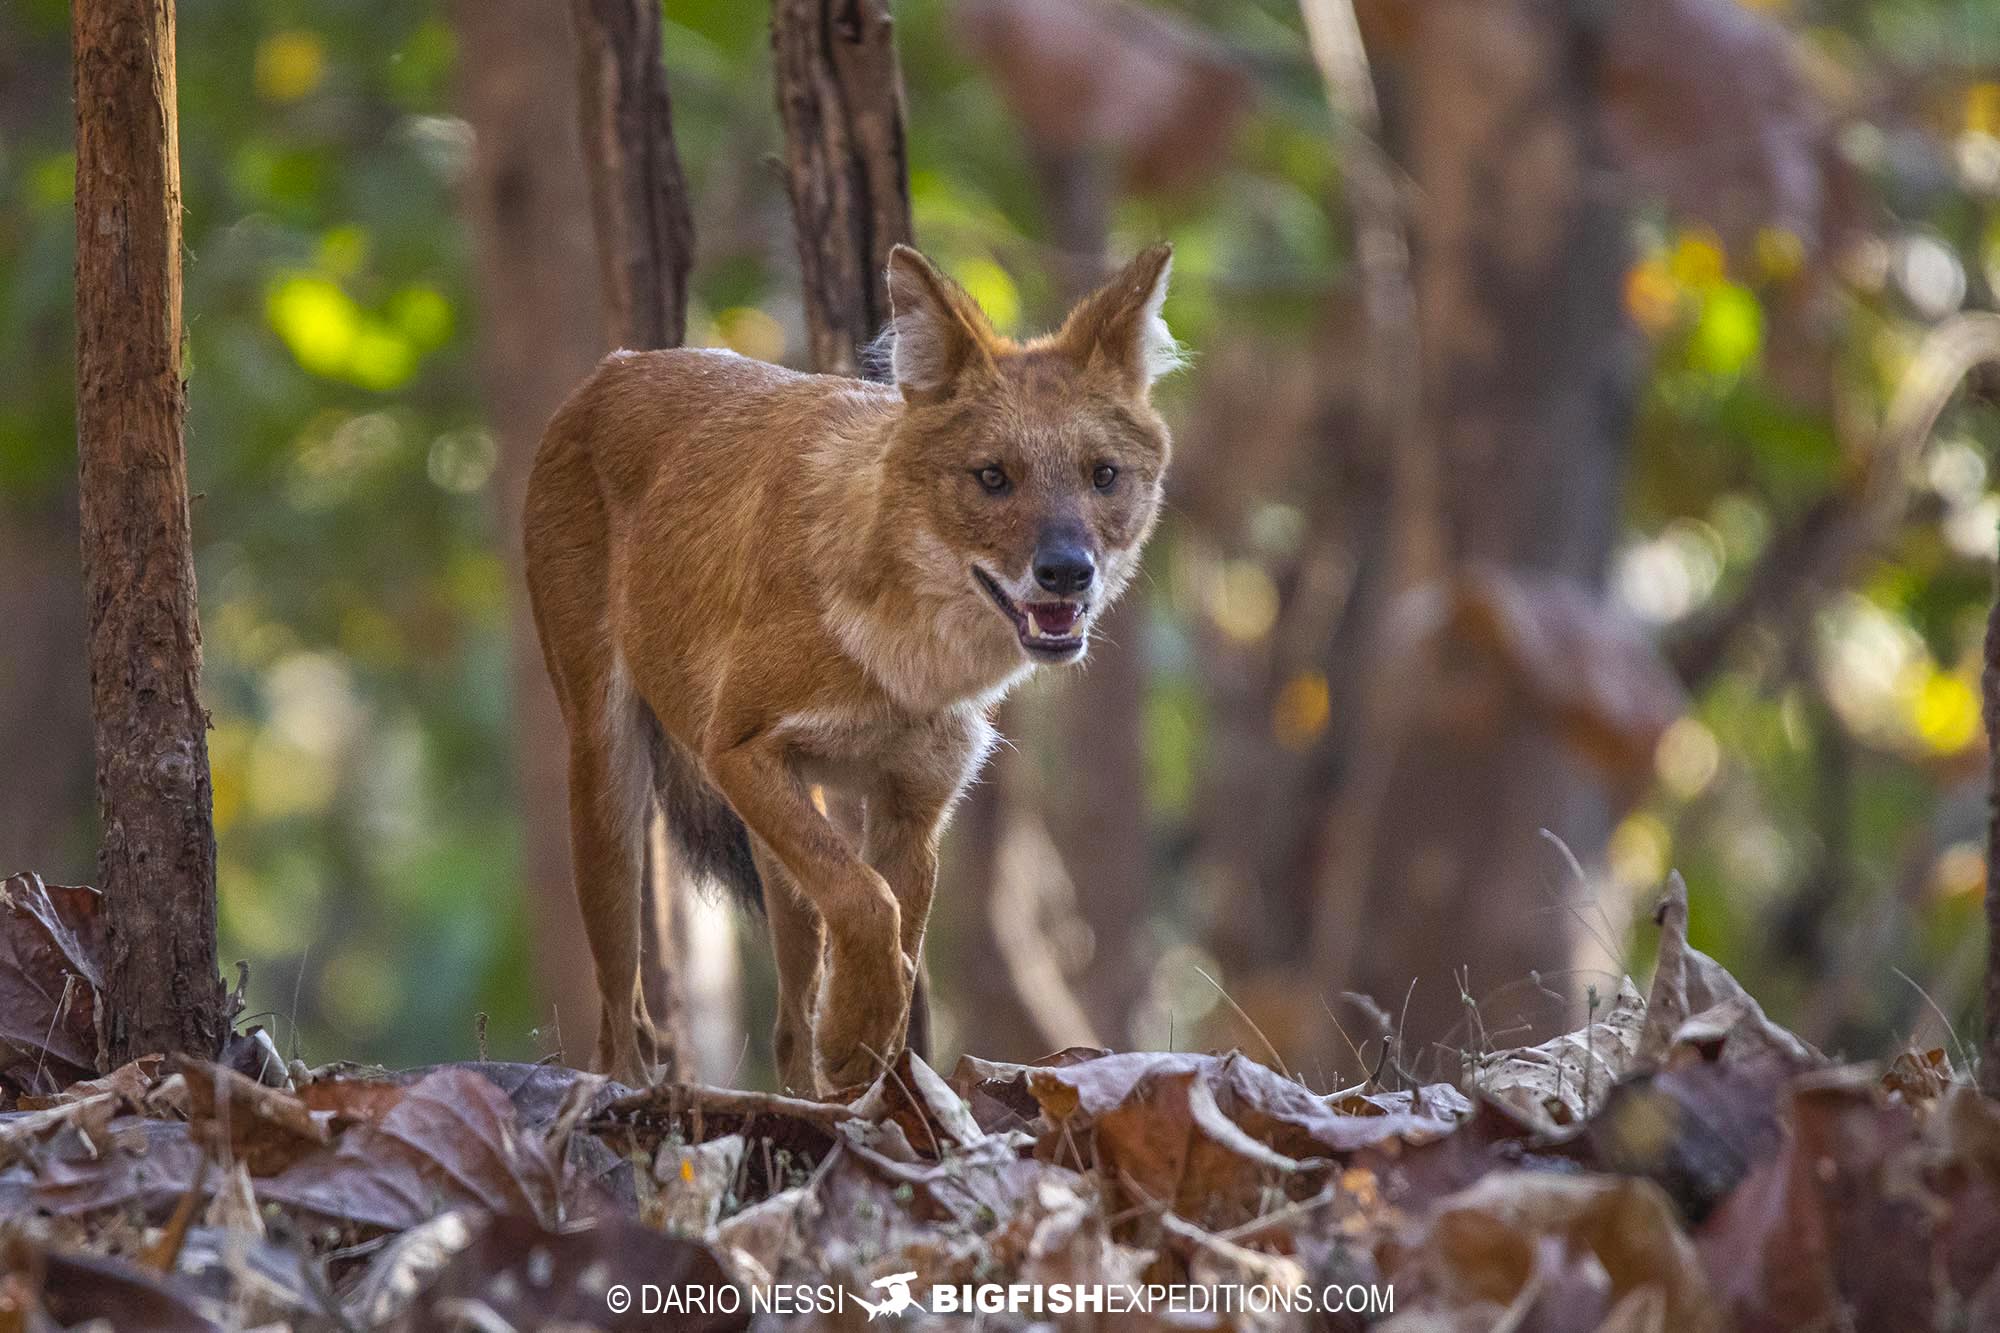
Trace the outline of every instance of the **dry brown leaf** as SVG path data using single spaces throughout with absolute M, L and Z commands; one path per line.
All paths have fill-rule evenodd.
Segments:
M 1904 1050 L 1896 1055 L 1882 1077 L 1883 1089 L 1917 1107 L 1926 1108 L 1934 1104 L 1952 1086 L 1955 1077 L 1949 1057 L 1942 1048 L 1933 1048 L 1926 1051 Z
M 1328 1103 L 1331 1109 L 1346 1115 L 1366 1116 L 1389 1114 L 1413 1115 L 1445 1121 L 1461 1121 L 1473 1114 L 1474 1106 L 1471 1100 L 1452 1083 L 1432 1083 L 1412 1089 L 1386 1090 L 1371 1093 L 1351 1092 L 1330 1098 Z
M 1608 1014 L 1602 1019 L 1533 1047 L 1492 1053 L 1480 1059 L 1471 1076 L 1475 1089 L 1520 1111 L 1532 1121 L 1550 1130 L 1584 1122 L 1603 1103 L 1615 1084 L 1633 1067 L 1646 1014 L 1645 1002 L 1629 978 L 1624 978 Z
M 1669 875 L 1667 892 L 1653 914 L 1662 934 L 1636 1062 L 1651 1067 L 1665 1063 L 1679 1046 L 1727 1063 L 1770 1057 L 1785 1061 L 1802 1070 L 1826 1065 L 1825 1057 L 1803 1040 L 1770 1020 L 1755 999 L 1721 966 L 1687 942 L 1688 909 L 1686 884 L 1677 871 Z
M 1693 1244 L 1682 1234 L 1668 1199 L 1647 1180 L 1508 1172 L 1489 1175 L 1467 1189 L 1441 1201 L 1425 1223 L 1377 1250 L 1384 1277 L 1397 1289 L 1396 1313 L 1383 1329 L 1610 1328 L 1623 1333 L 1719 1333 L 1724 1326 Z
M 1865 1329 L 1982 1328 L 2000 1312 L 2000 1199 L 2000 1108 L 1968 1089 L 1953 1089 L 1921 1131 L 1913 1108 L 1884 1094 L 1875 1071 L 1849 1067 L 1798 1077 L 1784 1113 L 1788 1131 L 1781 1152 L 1758 1168 L 1711 1216 L 1696 1237 L 1716 1289 L 1741 1333 L 1768 1333 L 1811 1325 Z
M 698 1144 L 729 1135 L 739 1135 L 747 1144 L 743 1188 L 745 1199 L 763 1199 L 797 1182 L 789 1178 L 825 1160 L 837 1139 L 840 1126 L 860 1119 L 849 1106 L 763 1093 L 738 1091 L 688 1084 L 665 1084 L 612 1100 L 582 1122 L 582 1128 L 622 1156 L 653 1160 L 663 1144 Z
M 348 1127 L 330 1150 L 303 1157 L 259 1184 L 260 1196 L 323 1218 L 368 1230 L 402 1231 L 452 1207 L 479 1207 L 498 1216 L 525 1217 L 553 1227 L 587 1199 L 567 1197 L 562 1168 L 539 1136 L 523 1132 L 511 1102 L 492 1082 L 468 1069 L 441 1066 L 413 1085 L 378 1120 Z
M 664 1290 L 699 1289 L 713 1293 L 736 1283 L 708 1247 L 694 1240 L 665 1235 L 624 1217 L 604 1218 L 586 1228 L 554 1232 L 521 1217 L 497 1217 L 475 1233 L 395 1320 L 381 1327 L 396 1333 L 420 1333 L 462 1327 L 521 1329 L 593 1329 L 611 1333 L 672 1327 L 678 1333 L 727 1333 L 749 1327 L 749 1294 L 736 1291 L 735 1314 L 651 1313 L 636 1298 L 621 1312 L 608 1298 L 613 1283 L 652 1284 Z M 465 1316 L 475 1309 L 483 1322 L 472 1322 Z
M 31 1208 L 66 1218 L 81 1218 L 118 1211 L 162 1223 L 184 1196 L 205 1158 L 183 1123 L 121 1115 L 102 1124 L 72 1123 L 42 1146 L 31 1157 L 0 1170 L 0 1216 Z M 78 1103 L 86 1109 L 101 1103 Z
M 1027 1065 L 989 1061 L 962 1054 L 947 1083 L 967 1104 L 977 1124 L 988 1134 L 1030 1129 L 1040 1120 L 1041 1106 L 1028 1087 L 1028 1076 L 1036 1068 L 1056 1068 L 1083 1063 L 1111 1053 L 1096 1047 L 1070 1047 Z
M 1770 1159 L 1781 1143 L 1778 1106 L 1794 1069 L 1772 1058 L 1729 1066 L 1699 1061 L 1639 1075 L 1617 1087 L 1587 1128 L 1584 1139 L 1594 1168 L 1647 1177 L 1663 1187 L 1689 1222 L 1701 1221 L 1758 1163 Z
M 1452 1122 L 1405 1114 L 1342 1115 L 1315 1093 L 1236 1053 L 1225 1056 L 1138 1053 L 1110 1056 L 1065 1068 L 1032 1070 L 1028 1083 L 1051 1125 L 1038 1143 L 1037 1156 L 1067 1165 L 1098 1170 L 1114 1200 L 1114 1211 L 1131 1211 L 1135 1221 L 1167 1209 L 1209 1229 L 1225 1229 L 1251 1221 L 1274 1204 L 1313 1193 L 1325 1181 L 1336 1158 L 1388 1140 L 1419 1141 L 1448 1133 Z
M 935 1160 L 948 1151 L 970 1148 L 985 1137 L 985 1132 L 975 1118 L 965 1100 L 919 1057 L 904 1049 L 893 1064 L 862 1097 L 850 1104 L 850 1109 L 859 1117 L 874 1123 L 894 1122 L 914 1149 Z
M 663 1142 L 658 1150 L 651 1171 L 652 1190 L 640 1194 L 640 1218 L 649 1227 L 672 1234 L 701 1237 L 714 1227 L 743 1165 L 747 1142 L 739 1135 L 726 1135 L 700 1144 L 679 1146 Z
M 0 1105 L 8 1091 L 50 1096 L 71 1083 L 98 1074 L 102 1039 L 98 1029 L 103 981 L 99 965 L 102 927 L 99 891 L 88 887 L 47 885 L 38 874 L 22 873 L 0 881 Z
M 206 1319 L 195 1302 L 158 1275 L 114 1257 L 52 1251 L 19 1236 L 0 1238 L 0 1279 L 6 1280 L 4 1290 L 23 1303 L 22 1314 L 41 1317 L 21 1327 L 42 1329 L 87 1326 L 158 1333 L 219 1333 L 220 1326 Z
M 37 1110 L 88 1099 L 106 1093 L 114 1093 L 135 1108 L 142 1108 L 158 1077 L 165 1058 L 157 1054 L 137 1058 L 102 1077 L 79 1081 L 50 1096 L 23 1095 L 16 1100 L 18 1108 L 25 1111 Z
M 253 1176 L 270 1176 L 309 1156 L 323 1151 L 333 1140 L 335 1130 L 332 1113 L 315 1113 L 297 1097 L 254 1081 L 226 1067 L 204 1061 L 179 1061 L 176 1070 L 186 1081 L 190 1102 L 190 1128 L 195 1139 L 220 1163 L 242 1162 Z

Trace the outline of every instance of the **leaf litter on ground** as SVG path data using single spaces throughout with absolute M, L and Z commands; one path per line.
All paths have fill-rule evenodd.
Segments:
M 0 1333 L 61 1328 L 506 1330 L 746 1327 L 752 1289 L 787 1284 L 841 1297 L 760 1325 L 828 1330 L 861 1327 L 873 1282 L 906 1273 L 917 1296 L 939 1285 L 1171 1283 L 1300 1291 L 1374 1283 L 1394 1293 L 1391 1310 L 1314 1314 L 1278 1305 L 1106 1319 L 983 1313 L 979 1327 L 1647 1331 L 2000 1328 L 2000 1112 L 1940 1050 L 1900 1052 L 1883 1067 L 1838 1066 L 1772 1021 L 1728 973 L 1688 943 L 1686 889 L 1673 879 L 1657 913 L 1659 960 L 1646 994 L 1631 982 L 1588 1005 L 1576 1032 L 1468 1061 L 1462 1083 L 1319 1093 L 1245 1055 L 1069 1049 L 1028 1065 L 963 1058 L 947 1077 L 905 1052 L 870 1086 L 827 1100 L 680 1084 L 635 1090 L 562 1066 L 476 1062 L 405 1071 L 144 1059 L 100 1075 L 94 1031 L 101 1005 L 89 893 L 17 875 L 0 898 L 0 994 L 22 1006 L 0 1023 Z M 732 1293 L 731 1309 L 662 1316 L 609 1303 L 617 1283 Z M 899 1328 L 964 1327 L 963 1317 L 908 1309 Z

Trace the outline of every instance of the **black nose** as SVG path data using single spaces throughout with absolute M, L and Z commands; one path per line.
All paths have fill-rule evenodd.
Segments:
M 1095 576 L 1095 562 L 1089 550 L 1073 538 L 1042 541 L 1036 550 L 1033 567 L 1036 580 L 1041 588 L 1058 595 L 1070 595 L 1083 592 L 1091 586 Z

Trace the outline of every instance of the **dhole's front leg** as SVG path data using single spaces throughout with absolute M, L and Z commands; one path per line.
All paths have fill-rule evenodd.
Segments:
M 923 793 L 892 787 L 867 802 L 865 856 L 871 866 L 887 881 L 898 902 L 900 913 L 900 945 L 913 979 L 913 1000 L 922 987 L 914 981 L 921 973 L 925 932 L 938 877 L 938 844 L 950 791 Z M 928 1060 L 928 1015 L 913 1010 L 907 1016 L 899 1045 L 907 1045 Z
M 838 1088 L 871 1081 L 900 1044 L 913 976 L 903 961 L 901 910 L 886 880 L 863 860 L 812 803 L 805 786 L 775 742 L 761 732 L 736 745 L 711 751 L 707 765 L 716 785 L 755 836 L 778 858 L 825 927 L 826 973 L 813 1034 L 819 1068 L 827 1083 Z

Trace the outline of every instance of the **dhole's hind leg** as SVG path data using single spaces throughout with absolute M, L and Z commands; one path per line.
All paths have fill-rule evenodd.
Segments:
M 639 1051 L 639 1032 L 644 1010 L 639 984 L 642 847 L 645 787 L 613 769 L 611 747 L 586 735 L 572 742 L 570 773 L 571 831 L 577 895 L 593 959 L 602 1005 L 595 1068 L 638 1087 L 650 1083 L 650 1073 Z
M 607 519 L 586 448 L 567 423 L 565 412 L 552 423 L 537 457 L 526 498 L 524 532 L 527 580 L 542 651 L 562 707 L 570 747 L 569 786 L 572 861 L 576 891 L 592 955 L 601 1004 L 595 1067 L 630 1083 L 649 1081 L 638 1049 L 640 876 L 650 761 L 636 701 L 610 640 L 608 572 L 610 559 Z
M 820 983 L 823 948 L 822 924 L 817 910 L 800 894 L 790 874 L 760 840 L 754 840 L 753 851 L 764 892 L 764 903 L 777 971 L 777 1018 L 773 1035 L 773 1058 L 781 1088 L 797 1095 L 814 1096 L 819 1090 L 814 1068 L 813 1011 Z

